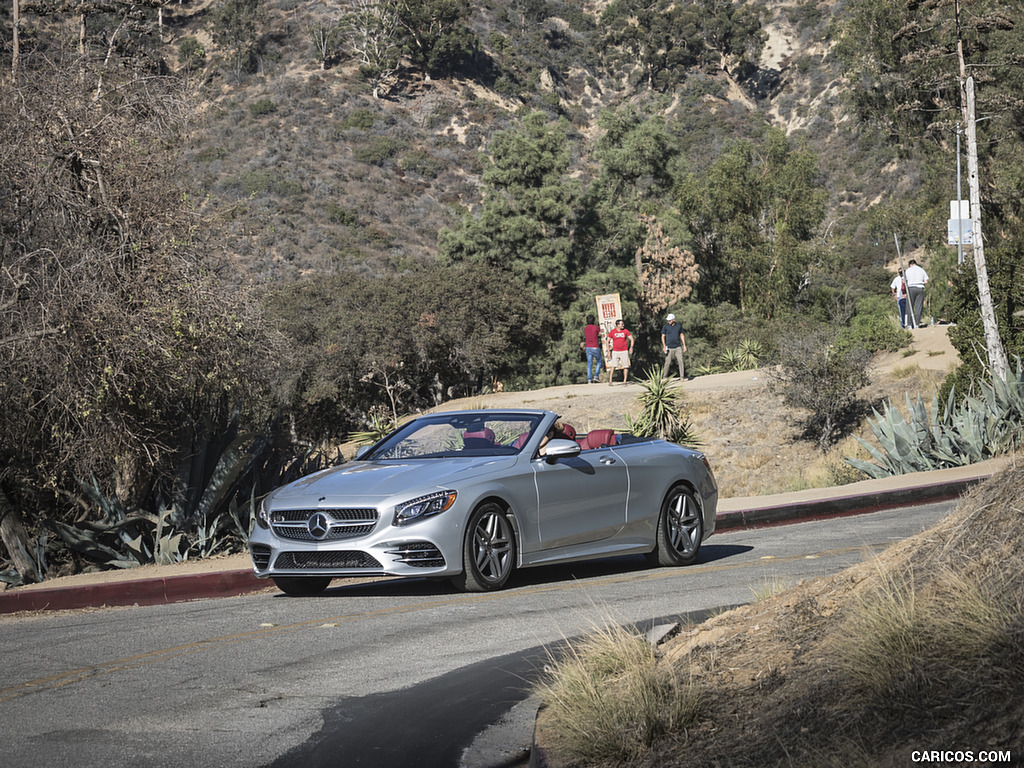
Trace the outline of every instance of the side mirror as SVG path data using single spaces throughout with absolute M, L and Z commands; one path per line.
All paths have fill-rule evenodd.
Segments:
M 552 461 L 557 458 L 572 457 L 579 455 L 581 448 L 579 444 L 573 440 L 565 439 L 553 439 L 548 442 L 543 458 L 548 461 Z
M 357 460 L 361 458 L 368 453 L 372 446 L 367 446 L 365 445 L 358 448 L 355 454 L 354 458 Z

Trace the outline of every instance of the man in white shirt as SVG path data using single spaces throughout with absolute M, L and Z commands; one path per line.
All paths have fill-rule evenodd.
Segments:
M 923 307 L 923 300 L 924 288 L 929 279 L 924 269 L 917 264 L 916 260 L 910 259 L 905 275 L 908 291 L 909 304 L 912 314 L 914 328 L 920 327 L 920 320 Z
M 891 282 L 890 287 L 891 293 L 897 302 L 901 328 L 905 328 L 908 320 L 907 311 L 907 295 L 905 282 L 902 268 L 900 268 L 897 275 Z

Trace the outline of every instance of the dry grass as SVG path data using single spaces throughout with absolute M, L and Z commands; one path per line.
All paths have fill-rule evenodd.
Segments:
M 644 636 L 628 628 L 607 625 L 581 640 L 570 645 L 564 655 L 551 659 L 549 676 L 536 689 L 545 700 L 547 721 L 557 737 L 549 747 L 587 766 L 612 765 L 639 758 L 659 739 L 685 728 L 699 716 L 701 698 L 699 690 L 673 668 L 658 663 L 656 654 Z
M 620 751 L 617 764 L 626 768 L 788 766 L 904 766 L 913 764 L 913 749 L 960 749 L 1008 751 L 1017 762 L 1024 753 L 1024 550 L 1024 505 L 1020 496 L 1024 468 L 1013 466 L 971 492 L 945 521 L 853 568 L 773 594 L 779 585 L 768 584 L 756 602 L 719 615 L 659 647 L 661 674 L 683 680 L 701 692 L 697 718 L 687 726 L 668 729 L 641 753 L 630 758 Z M 558 751 L 555 766 L 600 765 L 596 759 L 567 751 Z M 571 655 L 574 664 L 588 665 L 586 647 L 578 646 Z M 537 733 L 553 732 L 545 709 Z M 617 683 L 612 675 L 604 683 L 617 692 Z
M 857 694 L 862 706 L 897 708 L 913 707 L 935 689 L 968 688 L 979 669 L 1002 657 L 1005 650 L 1020 659 L 1024 648 L 1015 647 L 1014 631 L 1021 630 L 1022 604 L 1019 590 L 992 592 L 992 587 L 976 573 L 960 572 L 947 565 L 920 587 L 911 572 L 879 573 L 877 592 L 865 597 L 854 607 L 843 636 L 837 641 L 835 654 L 843 683 Z

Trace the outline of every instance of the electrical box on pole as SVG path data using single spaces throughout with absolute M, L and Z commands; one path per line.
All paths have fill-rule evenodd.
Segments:
M 969 245 L 973 243 L 973 219 L 970 212 L 970 200 L 952 200 L 950 204 L 950 217 L 947 223 L 947 244 L 952 245 Z

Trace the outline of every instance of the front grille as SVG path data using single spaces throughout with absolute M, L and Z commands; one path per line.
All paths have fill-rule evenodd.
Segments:
M 271 555 L 271 547 L 264 545 L 253 544 L 250 549 L 251 556 L 256 570 L 264 570 L 269 567 Z
M 320 541 L 327 542 L 361 537 L 371 532 L 377 524 L 379 515 L 375 508 L 356 508 L 352 509 L 317 509 L 275 510 L 272 514 L 272 528 L 277 537 L 297 541 Z M 325 535 L 319 538 L 312 535 L 308 527 L 308 520 L 319 512 L 327 516 L 329 523 L 329 528 Z
M 436 546 L 428 542 L 410 542 L 401 545 L 395 549 L 386 550 L 388 555 L 398 555 L 395 560 L 414 567 L 429 568 L 444 567 L 446 563 L 442 553 Z
M 367 569 L 380 570 L 382 566 L 375 558 L 365 552 L 357 551 L 326 551 L 322 552 L 283 552 L 278 555 L 275 565 L 276 570 L 333 569 Z

